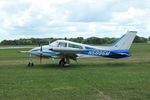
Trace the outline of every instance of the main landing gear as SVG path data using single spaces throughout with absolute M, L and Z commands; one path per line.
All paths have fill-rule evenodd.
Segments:
M 64 67 L 68 67 L 70 64 L 70 59 L 68 58 L 62 58 L 59 62 L 59 66 Z
M 33 61 L 31 64 L 29 61 L 28 66 L 29 67 L 33 67 L 34 65 Z
M 28 67 L 33 67 L 34 65 L 34 63 L 32 61 L 31 53 L 29 59 Z

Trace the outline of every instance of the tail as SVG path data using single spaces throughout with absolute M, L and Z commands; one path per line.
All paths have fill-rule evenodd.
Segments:
M 135 31 L 128 31 L 127 33 L 120 38 L 114 43 L 112 44 L 111 48 L 115 50 L 129 50 L 129 48 L 130 48 L 133 41 L 135 37 L 137 32 Z

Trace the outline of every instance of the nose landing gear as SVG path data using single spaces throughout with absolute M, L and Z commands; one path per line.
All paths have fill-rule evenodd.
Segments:
M 29 59 L 28 67 L 33 67 L 34 65 L 34 63 L 32 61 L 31 53 Z

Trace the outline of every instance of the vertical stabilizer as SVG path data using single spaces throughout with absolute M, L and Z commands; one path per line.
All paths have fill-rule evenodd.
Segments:
M 129 31 L 119 39 L 114 43 L 112 45 L 112 49 L 119 50 L 128 50 L 130 47 L 135 37 L 137 32 L 135 31 Z

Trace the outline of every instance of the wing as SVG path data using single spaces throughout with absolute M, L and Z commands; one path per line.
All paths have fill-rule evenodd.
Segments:
M 88 52 L 90 50 L 84 49 L 72 48 L 60 47 L 62 48 L 58 47 L 56 47 L 49 49 L 49 50 L 62 53 L 75 53 L 75 54 L 79 53 Z
M 60 52 L 56 55 L 62 57 L 67 57 L 73 60 L 76 60 L 77 56 L 78 58 L 77 54 L 85 52 L 88 52 L 90 50 L 84 49 L 72 48 L 60 47 L 62 48 L 58 47 L 56 47 L 49 49 L 49 50 L 57 52 Z

